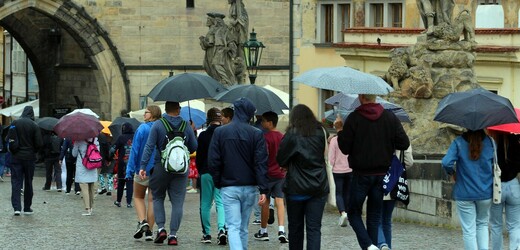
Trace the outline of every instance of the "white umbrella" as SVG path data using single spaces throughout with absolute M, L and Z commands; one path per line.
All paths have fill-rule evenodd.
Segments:
M 99 118 L 99 115 L 98 115 L 90 109 L 86 108 L 82 108 L 84 109 L 76 109 L 71 112 L 68 114 L 66 115 L 70 115 L 76 113 L 81 113 L 94 116 L 94 117 Z
M 21 115 L 23 111 L 26 106 L 32 106 L 33 108 L 34 113 L 35 117 L 39 117 L 39 98 L 35 100 L 31 101 L 11 106 L 0 110 L 0 114 L 9 117 L 13 117 L 11 118 L 16 119 L 21 116 Z
M 203 101 L 197 100 L 190 100 L 189 102 L 189 106 L 192 108 L 198 109 L 203 111 L 207 110 L 205 108 L 205 104 Z M 142 110 L 138 110 L 129 112 L 129 116 L 132 118 L 136 118 L 138 120 L 142 122 L 144 121 L 144 115 L 145 109 L 140 109 Z M 165 104 L 161 104 L 159 105 L 158 105 L 163 113 L 165 112 Z M 188 100 L 184 102 L 181 102 L 180 105 L 181 107 L 188 106 Z

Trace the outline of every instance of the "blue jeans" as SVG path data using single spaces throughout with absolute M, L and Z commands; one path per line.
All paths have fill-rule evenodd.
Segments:
M 290 199 L 290 194 L 286 194 L 287 214 L 288 218 L 289 236 L 289 250 L 301 250 L 304 246 L 304 225 L 307 236 L 307 249 L 310 250 L 320 249 L 321 245 L 321 230 L 323 213 L 327 197 L 327 195 L 309 198 L 311 199 L 300 201 L 295 201 Z
M 21 160 L 11 156 L 11 170 L 12 174 L 11 179 L 12 192 L 11 197 L 11 201 L 14 211 L 21 211 L 21 194 L 22 184 L 24 187 L 24 211 L 29 211 L 32 205 L 33 191 L 33 187 L 32 183 L 35 169 L 35 160 Z
M 225 217 L 226 224 L 228 228 L 229 245 L 231 250 L 244 250 L 248 248 L 248 228 L 249 220 L 253 206 L 256 202 L 258 195 L 257 186 L 229 186 L 227 187 L 222 187 L 221 190 L 222 201 L 224 205 Z
M 490 198 L 485 200 L 469 201 L 456 201 L 459 217 L 463 233 L 463 238 L 465 250 L 479 250 L 488 249 L 489 243 L 489 235 L 488 228 L 490 207 L 492 202 Z
M 0 153 L 0 177 L 3 177 L 6 165 L 5 159 L 6 153 Z
M 383 201 L 382 181 L 385 176 L 367 175 L 361 175 L 354 173 L 351 185 L 350 200 L 349 204 L 348 217 L 351 226 L 356 234 L 357 239 L 359 244 L 362 249 L 367 249 L 371 244 L 377 244 L 378 238 L 378 227 L 381 220 L 381 216 Z M 362 210 L 364 202 L 367 197 L 366 229 L 362 219 Z
M 494 250 L 501 250 L 503 247 L 503 211 L 505 207 L 506 227 L 509 234 L 509 249 L 517 250 L 520 246 L 520 185 L 518 179 L 514 178 L 513 180 L 506 182 L 502 182 L 502 202 L 499 204 L 492 204 L 490 212 L 490 220 L 492 248 Z
M 382 215 L 381 223 L 379 224 L 378 229 L 378 242 L 377 246 L 380 247 L 385 244 L 390 248 L 392 248 L 392 243 L 391 245 L 392 237 L 392 215 L 395 205 L 396 200 L 383 200 Z
M 339 212 L 347 212 L 348 210 L 348 202 L 350 198 L 350 188 L 352 177 L 352 173 L 333 173 L 333 175 L 335 186 L 335 190 L 336 201 L 337 207 Z

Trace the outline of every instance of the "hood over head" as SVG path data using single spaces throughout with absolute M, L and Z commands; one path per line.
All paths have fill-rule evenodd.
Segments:
M 126 122 L 122 124 L 122 134 L 130 134 L 134 133 L 134 132 L 133 128 L 131 124 L 127 122 Z
M 233 101 L 234 111 L 233 121 L 237 120 L 243 122 L 249 122 L 249 121 L 254 115 L 256 111 L 256 107 L 254 105 L 249 99 L 242 97 L 234 102 Z
M 361 115 L 370 120 L 374 121 L 378 119 L 380 117 L 384 110 L 383 106 L 378 103 L 368 103 L 361 105 L 357 108 L 356 109 Z
M 34 111 L 32 106 L 25 106 L 21 116 L 19 117 L 22 118 L 28 118 L 34 121 L 35 117 L 34 116 Z

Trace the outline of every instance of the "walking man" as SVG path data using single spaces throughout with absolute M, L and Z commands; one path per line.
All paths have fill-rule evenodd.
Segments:
M 208 167 L 216 187 L 221 189 L 222 201 L 224 205 L 226 223 L 228 227 L 229 245 L 231 250 L 247 249 L 248 243 L 248 226 L 252 208 L 258 195 L 257 187 L 261 194 L 258 202 L 261 206 L 265 201 L 268 190 L 267 183 L 267 161 L 268 157 L 263 132 L 248 123 L 255 113 L 256 107 L 246 98 L 241 98 L 234 102 L 234 117 L 230 124 L 215 129 L 209 148 L 208 159 Z
M 161 152 L 165 147 L 167 143 L 166 135 L 167 131 L 162 120 L 154 123 L 150 131 L 145 147 L 141 161 L 139 174 L 142 179 L 146 178 L 146 166 L 150 160 L 155 162 L 154 168 L 150 172 L 150 180 L 149 182 L 153 197 L 153 209 L 158 230 L 154 243 L 162 244 L 168 236 L 168 245 L 178 245 L 177 232 L 181 223 L 183 212 L 183 206 L 185 198 L 188 175 L 188 170 L 185 174 L 167 173 L 161 162 Z M 180 106 L 178 102 L 172 102 L 168 101 L 165 105 L 165 114 L 162 119 L 169 123 L 173 130 L 177 130 L 184 123 L 186 123 L 180 115 Z M 190 153 L 193 153 L 197 147 L 197 141 L 193 129 L 186 128 L 184 131 L 184 142 Z M 164 201 L 166 197 L 166 192 L 168 192 L 171 204 L 170 229 L 169 236 L 165 228 L 165 214 Z M 154 156 L 155 159 L 150 159 L 155 148 L 159 151 Z
M 33 187 L 32 183 L 34 174 L 36 158 L 36 154 L 42 146 L 43 144 L 41 133 L 39 127 L 34 121 L 34 112 L 32 106 L 26 106 L 23 111 L 19 119 L 14 121 L 11 125 L 9 129 L 13 129 L 16 134 L 16 140 L 18 140 L 18 150 L 15 152 L 11 152 L 11 168 L 12 173 L 11 180 L 12 192 L 11 197 L 11 201 L 14 211 L 14 216 L 19 216 L 21 213 L 21 196 L 22 184 L 24 187 L 24 205 L 23 210 L 24 214 L 33 214 L 33 210 L 31 209 L 33 194 Z
M 381 220 L 381 211 L 383 203 L 383 192 L 381 186 L 382 180 L 389 168 L 395 149 L 404 150 L 408 148 L 410 144 L 409 140 L 398 118 L 391 111 L 385 110 L 380 104 L 375 103 L 376 95 L 360 94 L 358 98 L 361 104 L 355 111 L 348 116 L 342 130 L 338 132 L 338 145 L 343 154 L 348 155 L 349 166 L 353 169 L 353 178 L 351 184 L 352 189 L 348 211 L 350 224 L 355 232 L 358 242 L 362 249 L 375 250 L 379 249 L 374 245 L 378 243 L 378 225 Z M 363 204 L 367 196 L 366 229 L 361 217 Z M 335 121 L 342 124 L 342 119 L 338 117 Z

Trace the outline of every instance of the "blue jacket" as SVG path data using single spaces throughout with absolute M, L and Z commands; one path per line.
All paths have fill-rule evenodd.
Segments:
M 133 143 L 131 151 L 127 165 L 126 174 L 126 178 L 132 177 L 137 172 L 141 169 L 140 164 L 149 133 L 154 122 L 148 122 L 139 126 L 136 131 L 133 138 Z M 149 160 L 145 168 L 147 176 L 149 176 L 150 172 L 154 165 L 154 160 Z M 157 150 L 154 149 L 151 156 L 151 159 L 154 159 Z M 138 171 L 135 170 L 138 169 Z
M 268 157 L 263 132 L 259 129 L 252 126 L 248 123 L 255 111 L 254 105 L 247 98 L 241 98 L 233 103 L 234 107 L 234 116 L 232 122 L 224 126 L 221 126 L 215 129 L 210 145 L 208 155 L 208 168 L 210 173 L 217 188 L 229 186 L 257 186 L 262 194 L 267 193 L 267 163 Z
M 482 151 L 478 160 L 470 160 L 469 148 L 469 144 L 462 136 L 458 136 L 451 144 L 446 154 L 442 160 L 442 166 L 449 175 L 456 173 L 456 181 L 454 186 L 453 195 L 453 200 L 469 201 L 491 199 L 492 197 L 493 174 L 492 163 L 494 155 L 493 145 L 490 138 L 486 136 L 483 141 Z
M 161 154 L 157 153 L 153 155 L 154 150 L 158 150 L 159 153 L 165 148 L 167 140 L 166 139 L 166 129 L 161 121 L 157 121 L 152 125 L 142 156 L 140 164 L 140 169 L 145 169 L 149 161 L 154 157 L 154 167 L 161 167 Z M 197 140 L 193 131 L 189 125 L 184 131 L 185 137 L 185 143 L 190 153 L 194 153 L 197 148 Z M 162 115 L 171 124 L 174 129 L 179 127 L 183 119 L 181 116 Z

